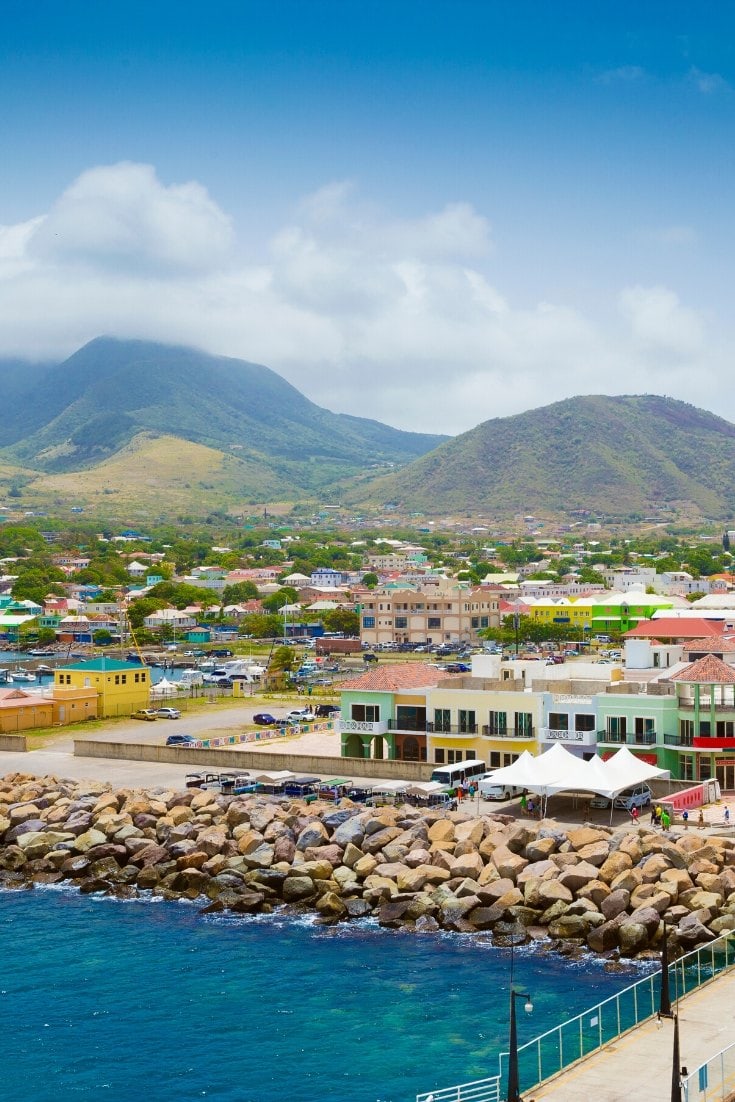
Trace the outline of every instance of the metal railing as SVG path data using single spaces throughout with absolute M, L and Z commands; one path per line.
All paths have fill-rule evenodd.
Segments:
M 654 1016 L 658 1011 L 661 972 L 658 970 L 593 1007 L 518 1048 L 520 1092 L 528 1091 L 571 1066 Z M 735 932 L 729 931 L 707 945 L 694 950 L 668 966 L 672 993 L 681 998 L 735 966 Z M 499 1055 L 499 1075 L 417 1095 L 416 1102 L 501 1102 L 507 1076 L 508 1052 Z M 693 1095 L 691 1102 L 699 1102 L 698 1095 Z
M 492 738 L 506 738 L 522 740 L 529 739 L 535 739 L 536 733 L 533 728 L 518 729 L 505 727 L 501 728 L 494 728 L 490 725 L 483 725 L 482 730 L 482 736 Z
M 604 731 L 598 731 L 598 742 L 611 744 L 630 745 L 655 745 L 657 737 L 655 731 L 635 732 L 625 732 L 627 733 Z
M 735 1043 L 718 1052 L 718 1053 L 682 1080 L 683 1091 L 685 1102 L 727 1102 L 735 1092 Z
M 464 724 L 442 724 L 438 725 L 433 722 L 429 722 L 421 729 L 429 734 L 474 735 L 478 733 L 479 729 L 477 724 L 468 722 Z

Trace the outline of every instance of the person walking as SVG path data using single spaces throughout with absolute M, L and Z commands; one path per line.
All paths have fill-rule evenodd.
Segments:
M 724 824 L 729 826 L 730 818 L 730 813 L 729 806 L 726 805 L 724 811 Z
M 703 810 L 701 807 L 699 811 L 698 822 L 698 826 L 700 830 L 704 828 L 704 819 Z
M 662 809 L 661 816 L 661 822 L 662 830 L 668 831 L 670 824 L 670 817 L 669 813 L 667 809 Z
M 525 791 L 520 798 L 520 805 L 521 812 L 524 816 L 528 809 L 528 802 L 527 797 Z
M 631 814 L 631 818 L 633 825 L 637 824 L 639 820 L 639 810 L 637 806 L 633 806 L 630 813 Z
M 685 808 L 682 813 L 682 818 L 684 825 L 684 830 L 688 830 L 689 811 Z

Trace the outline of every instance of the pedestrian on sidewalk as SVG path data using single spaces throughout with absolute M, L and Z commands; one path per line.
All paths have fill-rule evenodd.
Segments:
M 724 811 L 724 824 L 729 826 L 730 818 L 730 811 L 728 806 L 726 804 Z
M 688 823 L 689 815 L 688 810 L 684 809 L 682 813 L 682 819 L 684 823 L 684 829 L 687 830 L 688 828 Z
M 630 813 L 633 825 L 637 824 L 639 820 L 639 810 L 637 806 L 633 806 Z
M 699 812 L 698 821 L 698 826 L 700 830 L 704 828 L 704 820 L 703 809 L 700 808 Z

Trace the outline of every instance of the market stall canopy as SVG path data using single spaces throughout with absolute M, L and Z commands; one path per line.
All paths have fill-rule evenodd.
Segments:
M 512 765 L 490 772 L 487 777 L 490 782 L 521 788 L 546 797 L 565 791 L 571 791 L 600 795 L 612 799 L 627 789 L 652 778 L 668 776 L 669 772 L 642 761 L 623 746 L 607 762 L 596 756 L 586 761 L 573 754 L 557 743 L 552 749 L 535 757 L 525 750 Z

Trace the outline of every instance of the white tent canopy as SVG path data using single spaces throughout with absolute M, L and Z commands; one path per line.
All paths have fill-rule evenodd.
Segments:
M 546 797 L 565 791 L 571 791 L 597 794 L 613 799 L 626 789 L 651 778 L 667 776 L 668 772 L 640 760 L 625 747 L 621 747 L 612 758 L 605 761 L 596 756 L 586 761 L 572 754 L 560 744 L 556 744 L 552 749 L 536 757 L 525 750 L 512 765 L 491 772 L 488 776 L 490 782 L 524 788 L 538 795 Z

